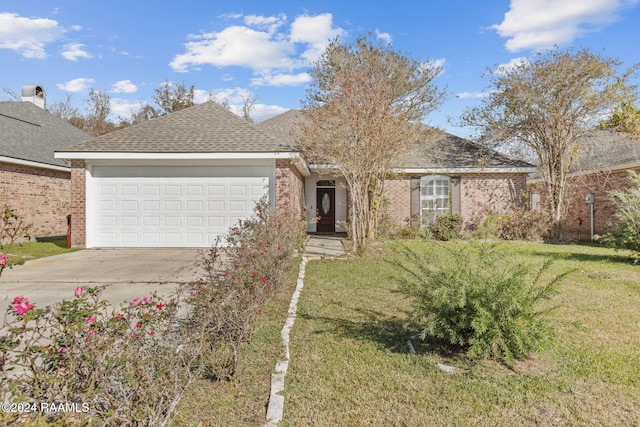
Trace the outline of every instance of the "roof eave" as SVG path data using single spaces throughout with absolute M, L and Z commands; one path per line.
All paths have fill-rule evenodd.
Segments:
M 229 159 L 286 159 L 299 157 L 299 153 L 295 152 L 118 152 L 56 151 L 55 158 L 76 160 L 186 160 L 191 159 L 206 160 Z
M 72 168 L 63 166 L 55 165 L 39 162 L 9 157 L 4 156 L 0 156 L 0 162 L 19 165 L 39 168 L 59 171 L 66 172 L 70 172 Z

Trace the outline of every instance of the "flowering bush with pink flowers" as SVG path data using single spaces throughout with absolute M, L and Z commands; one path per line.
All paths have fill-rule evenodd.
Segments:
M 22 221 L 12 208 L 5 204 L 0 211 L 0 278 L 5 268 L 10 267 L 8 254 L 14 243 L 20 239 L 29 238 L 29 233 L 30 226 L 24 225 Z
M 292 279 L 291 272 L 297 264 L 297 255 L 303 244 L 306 234 L 307 221 L 300 211 L 282 203 L 273 212 L 265 199 L 256 204 L 254 216 L 232 229 L 209 250 L 204 255 L 204 266 L 208 275 L 193 286 L 190 301 L 193 306 L 191 322 L 200 331 L 206 342 L 203 354 L 208 377 L 216 379 L 228 379 L 234 376 L 238 361 L 240 348 L 250 339 L 257 318 L 270 297 L 281 287 Z M 226 247 L 221 247 L 224 240 Z
M 129 303 L 116 308 L 100 298 L 101 288 L 85 288 L 77 287 L 73 298 L 45 308 L 37 308 L 26 297 L 16 297 L 7 310 L 0 340 L 0 356 L 2 375 L 0 390 L 5 397 L 10 396 L 12 401 L 38 409 L 41 402 L 75 404 L 72 411 L 61 411 L 53 414 L 35 410 L 0 413 L 0 420 L 3 424 L 38 425 L 137 425 L 156 426 L 167 425 L 174 414 L 176 406 L 185 389 L 199 376 L 199 354 L 194 340 L 188 340 L 190 345 L 180 346 L 186 339 L 179 331 L 176 318 L 179 301 L 178 293 L 167 302 L 154 295 L 135 299 Z

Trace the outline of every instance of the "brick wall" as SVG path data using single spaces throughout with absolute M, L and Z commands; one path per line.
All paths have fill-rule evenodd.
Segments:
M 565 215 L 562 225 L 564 236 L 571 239 L 584 240 L 589 240 L 591 223 L 590 214 L 590 207 L 585 199 L 588 194 L 595 194 L 594 215 L 594 234 L 606 234 L 614 229 L 608 224 L 613 222 L 615 209 L 608 194 L 610 190 L 628 188 L 630 184 L 626 171 L 621 171 L 602 173 L 585 176 L 574 177 L 568 181 L 565 197 L 566 202 Z M 536 191 L 540 193 L 543 203 L 546 196 L 543 185 L 531 186 L 530 191 Z
M 302 175 L 289 159 L 276 159 L 276 206 L 282 206 L 288 203 L 290 207 L 301 212 L 302 208 L 305 204 L 304 187 L 304 178 Z
M 493 211 L 505 211 L 514 207 L 519 208 L 526 208 L 526 175 L 513 173 L 509 174 L 496 174 L 475 174 L 461 175 L 460 185 L 461 201 L 461 215 L 467 223 L 471 220 L 476 213 L 483 209 L 490 209 Z
M 62 171 L 5 163 L 0 163 L 0 204 L 8 204 L 23 220 L 25 225 L 31 225 L 30 234 L 33 238 L 59 236 L 64 236 L 67 232 L 67 216 L 70 212 L 70 173 Z
M 402 222 L 408 222 L 411 216 L 410 205 L 411 200 L 410 187 L 410 176 L 406 176 L 396 179 L 392 179 L 385 181 L 383 196 L 386 202 L 386 210 L 390 217 Z
M 72 226 L 71 243 L 73 247 L 82 247 L 86 246 L 86 174 L 84 160 L 72 160 L 71 179 L 71 204 Z

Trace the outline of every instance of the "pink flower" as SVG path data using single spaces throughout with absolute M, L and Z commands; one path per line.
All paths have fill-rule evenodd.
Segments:
M 261 277 L 260 280 L 261 283 L 265 284 L 270 280 L 264 277 Z
M 165 305 L 163 302 L 158 302 L 160 303 L 156 304 L 156 307 L 157 309 L 161 309 L 166 306 Z
M 11 304 L 21 304 L 24 300 L 25 302 L 26 298 L 22 296 L 16 296 L 12 302 Z
M 96 335 L 97 333 L 98 332 L 94 329 L 91 329 L 88 334 L 89 334 L 90 337 L 92 337 Z
M 277 248 L 279 250 L 283 249 L 283 246 L 282 245 L 278 245 Z
M 153 336 L 155 335 L 155 331 L 150 331 L 149 330 L 148 335 Z
M 8 260 L 8 255 L 7 257 L 6 253 L 2 253 L 0 256 L 0 265 L 4 266 L 5 265 L 7 264 Z
M 18 300 L 21 302 L 19 303 L 14 303 L 13 308 L 17 315 L 19 315 L 23 316 L 30 310 L 34 308 L 34 304 L 33 306 L 26 298 L 22 297 L 17 297 L 14 301 Z
M 140 301 L 141 305 L 144 305 L 150 302 L 150 298 L 146 297 L 145 297 Z
M 140 299 L 138 298 L 134 298 L 136 299 L 132 300 L 130 304 L 133 306 L 138 306 L 136 305 L 140 304 Z
M 65 354 L 67 351 L 67 349 L 63 347 L 62 347 L 57 351 L 61 354 Z
M 119 313 L 115 316 L 119 319 L 124 319 L 124 317 L 125 317 L 123 313 Z
M 90 315 L 85 319 L 85 323 L 88 324 L 90 324 L 96 322 L 97 318 L 97 316 L 95 315 Z
M 76 286 L 75 292 L 74 292 L 77 297 L 80 297 L 82 294 L 84 290 L 82 286 L 78 286 L 77 288 Z

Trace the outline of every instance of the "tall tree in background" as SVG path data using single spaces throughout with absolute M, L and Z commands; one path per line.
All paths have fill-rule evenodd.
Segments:
M 301 126 L 301 150 L 314 163 L 333 165 L 345 179 L 348 188 L 351 237 L 354 251 L 359 253 L 365 248 L 367 240 L 375 237 L 385 179 L 398 156 L 419 138 L 423 127 L 419 125 L 427 114 L 439 106 L 445 94 L 432 83 L 442 69 L 433 64 L 420 62 L 395 51 L 389 46 L 371 40 L 371 36 L 361 36 L 352 44 L 342 44 L 338 38 L 330 43 L 311 71 L 313 79 L 303 103 L 304 120 Z
M 160 115 L 168 114 L 177 111 L 194 106 L 195 90 L 194 85 L 188 86 L 183 82 L 179 83 L 174 83 L 167 80 L 154 90 L 153 102 L 161 108 Z
M 565 191 L 568 173 L 580 153 L 580 141 L 584 134 L 594 129 L 600 119 L 611 112 L 634 88 L 627 83 L 631 73 L 618 74 L 621 63 L 618 59 L 607 58 L 584 49 L 577 51 L 556 49 L 538 53 L 530 61 L 524 61 L 512 69 L 497 68 L 493 73 L 488 95 L 479 106 L 467 109 L 460 119 L 460 124 L 475 127 L 479 132 L 479 141 L 490 148 L 521 146 L 535 153 L 541 173 L 546 183 L 548 208 L 554 225 L 554 237 L 560 237 Z
M 85 100 L 86 111 L 84 117 L 84 126 L 83 130 L 93 136 L 99 136 L 113 131 L 117 129 L 117 125 L 109 120 L 112 111 L 111 106 L 111 97 L 108 93 L 91 89 L 88 96 L 87 100 Z
M 82 115 L 78 109 L 72 105 L 72 94 L 67 94 L 65 101 L 54 103 L 47 106 L 47 110 L 53 115 L 67 121 L 69 123 L 78 128 L 83 129 L 84 125 L 84 119 Z

